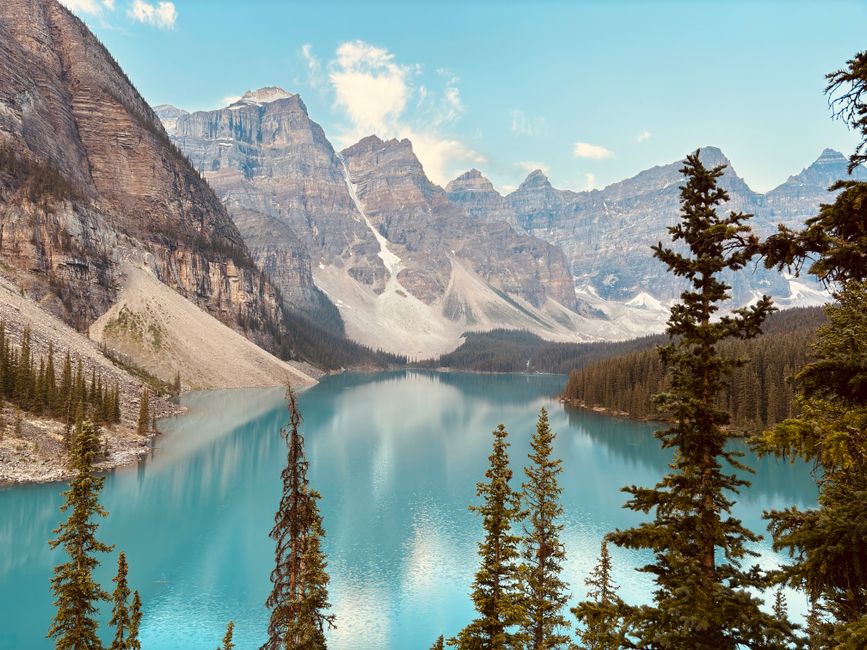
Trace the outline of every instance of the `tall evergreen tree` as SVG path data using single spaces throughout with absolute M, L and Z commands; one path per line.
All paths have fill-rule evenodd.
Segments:
M 745 222 L 750 215 L 735 212 L 721 218 L 716 207 L 730 198 L 718 182 L 725 166 L 706 169 L 696 152 L 687 157 L 682 172 L 688 177 L 681 189 L 682 220 L 668 229 L 678 249 L 656 245 L 653 254 L 689 286 L 671 310 L 667 331 L 672 342 L 660 348 L 661 357 L 670 374 L 670 390 L 655 397 L 662 411 L 670 415 L 672 426 L 656 434 L 664 447 L 675 451 L 670 472 L 653 488 L 625 487 L 631 497 L 625 507 L 643 513 L 654 512 L 654 518 L 631 529 L 614 531 L 609 538 L 620 547 L 651 551 L 655 559 L 641 570 L 655 576 L 654 604 L 622 610 L 631 620 L 630 634 L 638 647 L 711 649 L 746 647 L 776 647 L 770 639 L 779 627 L 774 618 L 760 609 L 760 601 L 748 591 L 766 586 L 757 568 L 745 571 L 741 562 L 754 553 L 745 546 L 760 539 L 731 515 L 732 495 L 750 483 L 725 470 L 723 463 L 732 469 L 748 470 L 726 444 L 732 435 L 726 428 L 730 416 L 716 405 L 716 399 L 732 370 L 743 361 L 723 359 L 716 346 L 728 337 L 751 338 L 759 333 L 761 324 L 772 309 L 770 298 L 764 297 L 751 307 L 735 310 L 732 315 L 717 317 L 721 304 L 730 299 L 729 287 L 718 278 L 722 272 L 742 269 L 754 255 L 758 243 Z
M 15 399 L 20 408 L 27 410 L 30 408 L 34 381 L 32 366 L 31 339 L 30 327 L 25 327 L 22 334 L 22 340 L 18 358 L 15 388 Z
M 521 513 L 526 520 L 522 542 L 521 584 L 526 617 L 522 628 L 527 641 L 527 647 L 536 650 L 567 647 L 570 638 L 563 632 L 569 627 L 562 610 L 568 599 L 566 585 L 560 577 L 566 550 L 559 538 L 564 525 L 560 522 L 563 511 L 560 501 L 561 490 L 557 477 L 562 471 L 561 460 L 552 458 L 555 433 L 550 429 L 547 411 L 543 408 L 540 413 L 535 431 L 531 441 L 530 465 L 525 468 L 526 481 L 521 485 L 525 511 Z
M 444 650 L 445 645 L 444 641 L 444 637 L 442 634 L 435 642 L 431 647 L 430 650 Z
M 130 596 L 130 591 L 127 581 L 128 566 L 126 561 L 125 554 L 121 552 L 118 558 L 117 576 L 113 579 L 115 588 L 112 594 L 112 616 L 109 623 L 115 630 L 115 636 L 108 650 L 127 650 L 130 627 L 130 616 L 128 606 L 128 600 Z
M 606 540 L 603 540 L 598 562 L 584 582 L 590 589 L 587 594 L 587 599 L 571 610 L 582 625 L 578 631 L 579 638 L 587 650 L 617 650 L 627 646 L 626 641 L 625 619 L 629 616 L 625 605 L 617 594 L 618 588 L 612 576 L 612 563 Z
M 78 421 L 72 443 L 72 466 L 75 473 L 65 494 L 65 501 L 60 510 L 69 513 L 67 520 L 54 530 L 56 538 L 49 542 L 51 548 L 63 547 L 68 559 L 55 567 L 51 585 L 56 613 L 47 635 L 55 639 L 55 646 L 60 650 L 100 650 L 102 645 L 98 635 L 98 623 L 96 619 L 99 602 L 108 600 L 109 596 L 94 580 L 93 573 L 99 562 L 94 554 L 111 551 L 112 547 L 97 540 L 96 533 L 99 524 L 93 519 L 107 515 L 97 499 L 105 478 L 96 476 L 93 468 L 94 450 L 98 445 L 96 426 L 91 421 Z
M 57 403 L 57 384 L 54 360 L 54 353 L 53 342 L 49 341 L 46 364 L 46 374 L 45 397 L 47 410 L 52 413 L 56 413 Z
M 227 629 L 221 646 L 216 650 L 234 650 L 235 646 L 233 641 L 234 627 L 234 622 L 230 621 L 227 626 Z
M 839 304 L 826 307 L 828 322 L 818 330 L 809 361 L 794 375 L 800 414 L 767 431 L 756 443 L 759 451 L 786 457 L 799 456 L 815 465 L 819 491 L 819 508 L 804 511 L 794 508 L 768 513 L 776 550 L 787 550 L 794 560 L 777 574 L 782 582 L 805 590 L 812 604 L 807 629 L 811 644 L 817 647 L 867 648 L 867 507 L 867 374 L 867 183 L 849 180 L 836 183 L 830 189 L 842 189 L 832 204 L 822 205 L 817 216 L 807 220 L 804 228 L 797 232 L 782 227 L 762 245 L 766 266 L 788 267 L 797 271 L 809 262 L 809 270 L 829 287 Z M 867 50 L 854 56 L 844 68 L 828 75 L 827 91 L 834 114 L 861 135 L 861 142 L 850 157 L 850 172 L 867 159 Z
M 149 392 L 145 387 L 142 392 L 142 393 L 136 431 L 139 436 L 143 436 L 147 434 L 150 421 Z
M 142 606 L 139 593 L 136 589 L 133 594 L 132 604 L 130 610 L 130 623 L 129 634 L 127 638 L 127 650 L 141 650 L 141 645 L 139 639 L 140 626 L 142 618 Z
M 520 591 L 519 547 L 520 539 L 514 530 L 520 511 L 520 495 L 511 488 L 512 471 L 509 466 L 507 432 L 502 424 L 493 432 L 494 439 L 489 468 L 485 474 L 488 481 L 477 483 L 477 496 L 483 500 L 480 506 L 470 506 L 470 510 L 481 514 L 485 538 L 479 545 L 480 566 L 475 575 L 471 595 L 478 616 L 454 638 L 448 640 L 448 644 L 463 649 L 484 648 L 494 650 L 521 648 L 526 640 L 520 628 L 525 625 L 526 615 Z
M 263 650 L 279 650 L 283 648 L 296 648 L 310 650 L 325 648 L 324 628 L 333 626 L 334 616 L 327 613 L 328 601 L 326 564 L 320 541 L 324 534 L 317 505 L 319 494 L 310 489 L 307 475 L 308 465 L 304 452 L 304 440 L 300 428 L 302 420 L 297 403 L 297 398 L 290 385 L 286 393 L 289 421 L 280 431 L 288 447 L 287 463 L 281 474 L 283 488 L 280 503 L 270 535 L 276 543 L 275 567 L 271 574 L 273 588 L 265 604 L 271 611 L 267 642 L 262 646 Z

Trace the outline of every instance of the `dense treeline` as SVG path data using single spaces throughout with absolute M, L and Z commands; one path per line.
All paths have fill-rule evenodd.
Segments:
M 30 328 L 25 328 L 22 333 L 20 346 L 14 346 L 6 332 L 5 322 L 0 321 L 0 397 L 14 404 L 22 411 L 58 418 L 69 424 L 73 422 L 79 406 L 88 419 L 98 423 L 119 423 L 121 416 L 119 387 L 116 382 L 110 387 L 94 369 L 87 378 L 80 358 L 74 365 L 68 350 L 59 373 L 55 369 L 53 345 L 49 344 L 48 352 L 37 359 L 32 350 Z
M 279 354 L 281 358 L 305 361 L 326 370 L 333 370 L 352 367 L 386 368 L 406 365 L 407 357 L 372 349 L 357 343 L 335 333 L 322 328 L 300 313 L 287 310 L 284 321 L 288 332 L 282 338 Z
M 541 372 L 567 374 L 599 360 L 653 349 L 667 340 L 664 335 L 652 335 L 619 342 L 561 343 L 546 341 L 534 334 L 525 331 L 498 329 L 485 332 L 466 332 L 464 343 L 455 350 L 436 359 L 421 361 L 414 364 L 421 367 L 490 372 Z M 793 309 L 775 313 L 768 320 L 763 329 L 766 334 L 791 331 L 808 325 L 814 329 L 823 319 L 821 308 L 815 307 Z
M 572 369 L 583 366 L 594 360 L 650 347 L 665 340 L 661 335 L 648 336 L 621 342 L 563 343 L 546 341 L 534 334 L 518 330 L 495 329 L 487 332 L 466 332 L 463 344 L 453 351 L 435 359 L 421 361 L 415 364 L 422 367 L 491 372 L 542 372 L 566 374 Z
M 717 405 L 730 413 L 734 427 L 770 426 L 794 415 L 793 390 L 788 378 L 805 363 L 809 342 L 813 339 L 816 328 L 825 320 L 820 308 L 800 308 L 777 313 L 768 319 L 764 336 L 744 341 L 730 340 L 719 345 L 720 354 L 726 359 L 747 358 L 748 362 L 734 369 L 730 381 L 721 394 Z M 583 368 L 571 371 L 563 396 L 571 402 L 589 407 L 597 407 L 639 418 L 663 419 L 650 397 L 668 389 L 664 366 L 655 347 L 595 361 Z

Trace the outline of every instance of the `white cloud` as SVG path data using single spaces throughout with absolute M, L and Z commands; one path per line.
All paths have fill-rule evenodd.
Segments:
M 333 90 L 335 107 L 345 115 L 349 124 L 334 137 L 340 146 L 347 146 L 368 135 L 375 134 L 382 138 L 409 138 L 413 144 L 413 149 L 432 181 L 444 185 L 459 165 L 485 163 L 485 158 L 463 142 L 442 132 L 443 128 L 458 119 L 464 110 L 458 85 L 459 79 L 447 70 L 439 69 L 436 73 L 445 78 L 443 90 L 436 91 L 427 86 L 414 87 L 413 82 L 422 71 L 421 66 L 398 63 L 392 52 L 360 40 L 339 44 L 334 59 L 328 64 L 328 80 Z M 312 51 L 302 49 L 302 58 L 312 57 Z
M 301 46 L 300 54 L 306 66 L 308 74 L 308 82 L 310 86 L 317 89 L 324 85 L 325 81 L 322 72 L 322 67 L 320 59 L 313 53 L 311 44 L 307 43 Z
M 529 136 L 538 134 L 544 126 L 545 122 L 544 118 L 539 117 L 529 118 L 523 110 L 513 109 L 511 112 L 511 123 L 510 130 L 514 133 L 521 135 L 527 135 Z
M 576 142 L 573 149 L 573 157 L 580 158 L 602 159 L 612 157 L 615 154 L 611 151 L 601 146 L 582 142 Z
M 549 174 L 550 168 L 547 164 L 537 161 L 521 161 L 514 164 L 528 173 L 530 173 L 538 169 L 542 171 L 546 176 Z
M 584 173 L 585 182 L 584 189 L 588 191 L 596 188 L 596 178 L 595 174 L 591 173 Z
M 220 108 L 227 107 L 241 99 L 242 95 L 228 95 L 221 98 L 220 103 Z
M 652 135 L 648 130 L 644 130 L 638 135 L 636 139 L 638 143 L 642 143 L 650 139 Z
M 134 20 L 145 24 L 149 24 L 162 29 L 174 29 L 177 18 L 177 12 L 174 3 L 169 1 L 162 1 L 155 4 L 150 4 L 142 0 L 133 0 L 128 11 L 128 16 Z
M 386 50 L 360 41 L 342 43 L 337 49 L 336 58 L 329 77 L 336 94 L 335 102 L 338 107 L 344 110 L 357 130 L 366 133 L 386 133 L 389 125 L 403 113 L 410 91 L 407 78 L 409 69 L 396 63 L 392 54 Z
M 61 3 L 73 12 L 94 15 L 100 15 L 105 8 L 110 11 L 114 11 L 114 0 L 61 0 Z

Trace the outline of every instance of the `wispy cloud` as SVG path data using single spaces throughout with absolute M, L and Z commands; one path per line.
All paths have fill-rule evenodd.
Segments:
M 305 64 L 307 71 L 307 82 L 313 88 L 318 89 L 326 85 L 327 81 L 322 72 L 322 65 L 320 59 L 313 53 L 313 49 L 310 43 L 302 44 L 300 51 L 300 55 Z
M 585 180 L 584 189 L 588 191 L 596 188 L 596 178 L 595 174 L 591 173 L 585 173 L 584 176 Z
M 234 103 L 241 99 L 242 95 L 228 95 L 221 98 L 220 102 L 220 108 L 224 107 L 229 106 Z
M 398 62 L 394 54 L 388 50 L 360 40 L 341 43 L 328 65 L 327 79 L 334 94 L 334 105 L 349 122 L 334 138 L 340 146 L 348 146 L 366 135 L 375 134 L 384 138 L 410 138 L 414 150 L 432 181 L 444 185 L 459 166 L 486 163 L 485 157 L 460 140 L 446 133 L 446 127 L 460 117 L 464 110 L 459 88 L 459 79 L 446 69 L 436 70 L 437 74 L 444 80 L 436 91 L 427 86 L 414 87 L 414 83 L 422 71 L 421 66 Z M 302 56 L 310 69 L 312 52 L 302 50 Z
M 530 173 L 536 170 L 541 170 L 545 175 L 549 175 L 550 168 L 547 164 L 537 161 L 522 161 L 515 163 L 515 165 L 529 174 Z
M 644 130 L 637 136 L 636 140 L 638 143 L 642 143 L 650 139 L 652 135 L 648 130 Z
M 174 3 L 169 1 L 163 1 L 155 4 L 151 4 L 142 0 L 133 0 L 127 13 L 130 18 L 138 22 L 151 25 L 163 29 L 174 29 L 178 15 Z
M 604 147 L 584 142 L 576 142 L 573 148 L 573 157 L 578 158 L 603 159 L 613 157 L 614 153 Z
M 544 126 L 545 122 L 544 118 L 540 117 L 529 118 L 523 110 L 513 109 L 511 112 L 511 123 L 510 130 L 515 134 L 532 136 L 541 132 Z

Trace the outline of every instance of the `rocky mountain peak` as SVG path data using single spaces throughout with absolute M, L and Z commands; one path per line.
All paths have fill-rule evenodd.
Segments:
M 536 189 L 546 189 L 552 187 L 548 178 L 541 169 L 536 169 L 529 174 L 519 187 L 518 191 Z
M 817 191 L 823 192 L 834 183 L 840 179 L 867 180 L 867 170 L 862 165 L 855 169 L 850 177 L 848 173 L 848 160 L 842 153 L 826 147 L 814 162 L 797 174 L 789 177 L 784 183 L 770 192 L 769 196 L 774 197 L 779 194 L 785 194 L 793 192 L 800 192 L 805 188 L 811 188 Z
M 483 175 L 480 171 L 474 168 L 460 175 L 448 183 L 445 189 L 447 193 L 478 192 L 497 192 L 490 180 Z
M 244 104 L 254 104 L 259 105 L 272 102 L 283 99 L 287 99 L 298 96 L 290 93 L 279 87 L 275 86 L 271 86 L 258 89 L 254 91 L 252 90 L 248 91 L 238 100 L 231 105 Z
M 724 165 L 731 167 L 731 162 L 725 155 L 720 148 L 713 146 L 704 146 L 699 149 L 699 157 L 703 164 L 707 166 Z
M 189 115 L 188 111 L 181 109 L 169 104 L 162 104 L 154 107 L 153 110 L 162 123 L 166 131 L 170 135 L 174 135 L 177 130 L 177 124 L 179 119 L 184 116 Z

